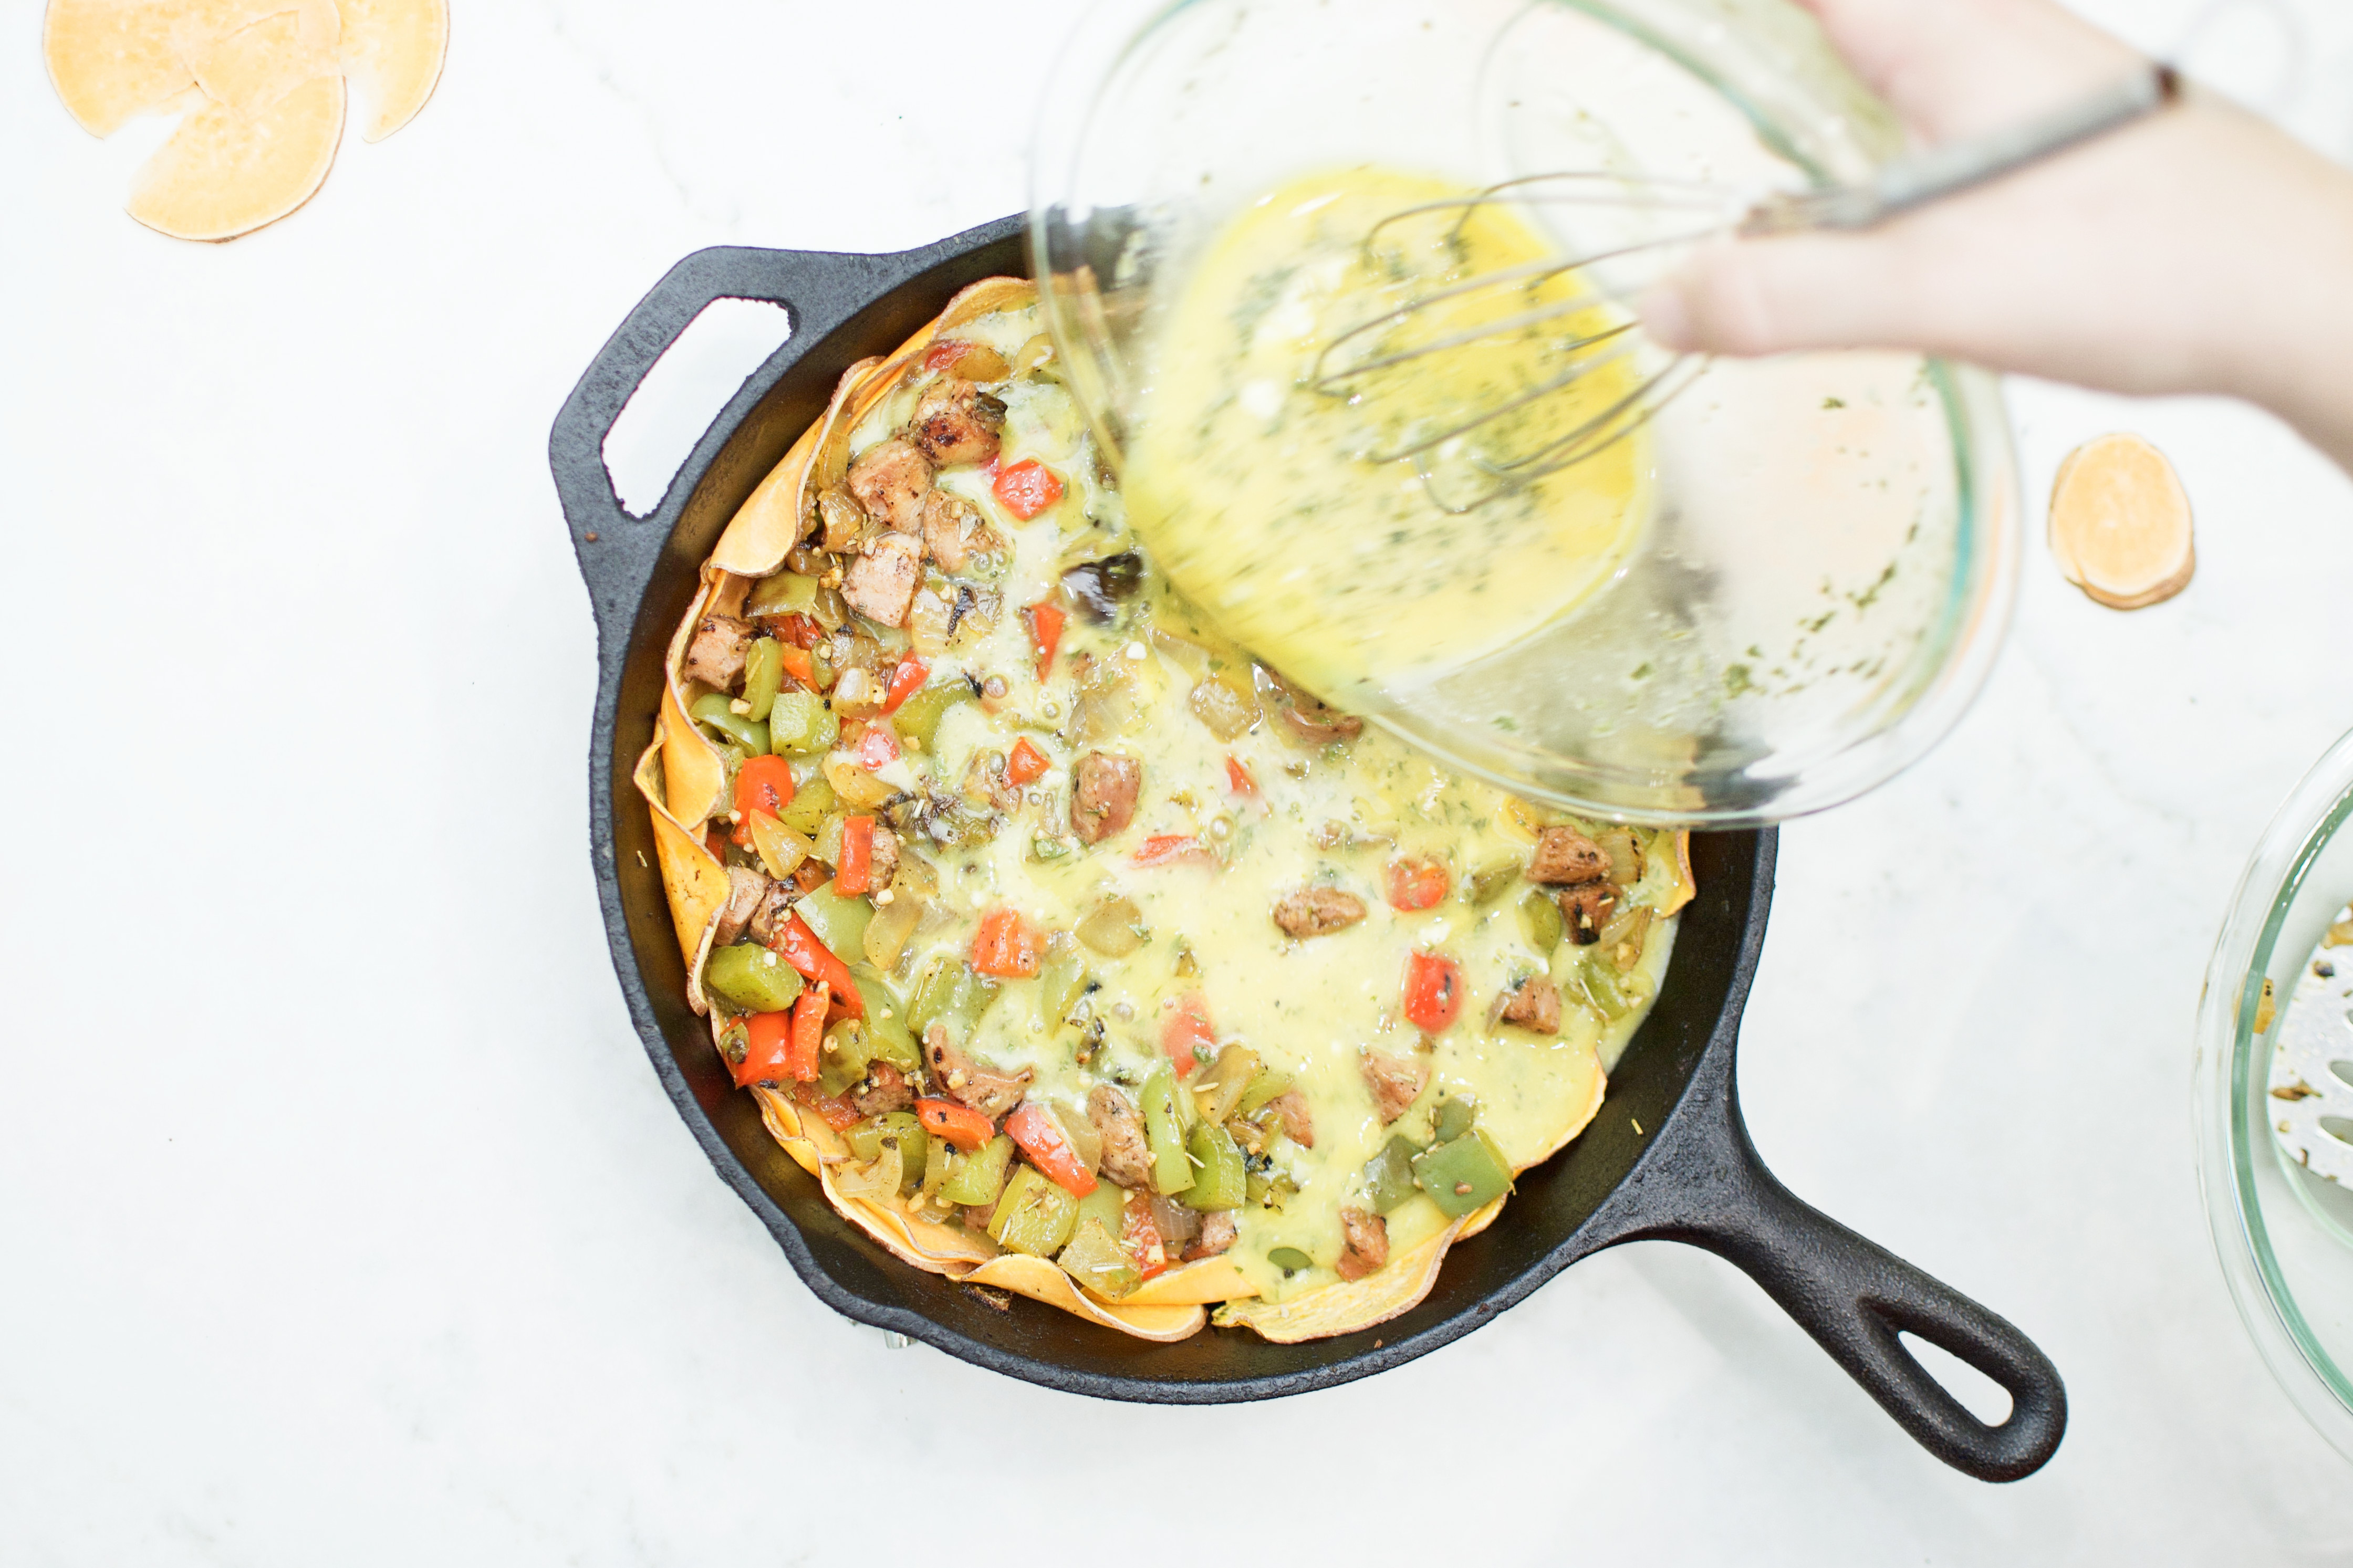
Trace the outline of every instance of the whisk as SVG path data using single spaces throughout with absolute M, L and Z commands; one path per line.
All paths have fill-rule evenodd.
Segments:
M 1365 237 L 1368 256 L 1385 229 L 1420 216 L 1461 210 L 1450 237 L 1457 239 L 1478 209 L 1496 204 L 1545 203 L 1617 209 L 1648 217 L 1690 212 L 1705 216 L 1699 225 L 1567 258 L 1546 258 L 1430 290 L 1335 336 L 1317 355 L 1307 384 L 1328 396 L 1352 398 L 1368 395 L 1366 378 L 1562 319 L 1610 309 L 1610 296 L 1592 289 L 1400 348 L 1393 347 L 1395 333 L 1437 318 L 1458 301 L 1493 289 L 1535 289 L 1553 279 L 1709 238 L 1864 228 L 2045 159 L 2150 114 L 2179 99 L 2180 81 L 2172 67 L 2159 63 L 2066 107 L 2006 130 L 1894 160 L 1864 183 L 1767 194 L 1707 182 L 1580 171 L 1529 175 L 1500 183 L 1471 195 L 1419 205 L 1385 216 Z M 1468 466 L 1484 477 L 1485 489 L 1468 499 L 1440 497 L 1432 475 L 1431 455 L 1640 353 L 1646 344 L 1630 319 L 1546 345 L 1562 367 L 1549 378 L 1432 432 L 1418 431 L 1391 448 L 1365 454 L 1375 464 L 1414 459 L 1434 500 L 1449 512 L 1464 513 L 1592 457 L 1640 430 L 1706 368 L 1706 356 L 1678 354 L 1589 416 L 1517 456 L 1469 453 Z

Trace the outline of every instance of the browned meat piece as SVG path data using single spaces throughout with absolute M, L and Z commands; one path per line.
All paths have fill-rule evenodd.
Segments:
M 924 393 L 908 428 L 914 445 L 937 467 L 985 463 L 997 456 L 1006 411 L 1005 404 L 960 377 L 944 376 Z
M 1384 1124 L 1392 1122 L 1404 1114 L 1427 1084 L 1430 1069 L 1422 1063 L 1368 1048 L 1362 1055 L 1362 1070 L 1374 1096 L 1377 1111 Z
M 1034 1073 L 1027 1067 L 1012 1076 L 979 1066 L 951 1043 L 944 1024 L 934 1022 L 923 1036 L 924 1054 L 934 1081 L 949 1098 L 996 1121 L 1018 1106 Z
M 730 885 L 729 896 L 719 916 L 718 928 L 713 939 L 714 947 L 730 945 L 741 940 L 770 886 L 769 879 L 757 870 L 730 866 L 727 869 Z
M 1004 549 L 1005 542 L 970 504 L 943 490 L 934 489 L 924 499 L 921 518 L 921 531 L 930 556 L 944 573 L 955 574 L 964 571 L 973 556 L 990 554 Z
M 684 661 L 684 675 L 722 690 L 731 690 L 742 679 L 747 652 L 754 634 L 751 623 L 731 616 L 713 615 L 703 617 L 690 640 Z
M 902 532 L 913 532 L 919 527 L 927 496 L 932 490 L 933 467 L 923 452 L 905 440 L 893 437 L 875 445 L 849 467 L 846 486 L 866 513 Z M 833 529 L 828 525 L 828 548 Z
M 1340 1211 L 1344 1235 L 1344 1252 L 1335 1264 L 1335 1270 L 1343 1280 L 1356 1281 L 1385 1266 L 1389 1252 L 1385 1218 L 1359 1208 L 1346 1207 Z
M 904 1076 L 892 1064 L 879 1061 L 870 1064 L 868 1079 L 850 1093 L 851 1104 L 863 1118 L 889 1112 L 907 1110 L 913 1104 L 915 1097 Z
M 764 945 L 774 945 L 793 906 L 800 897 L 800 889 L 790 880 L 769 881 L 749 921 L 749 934 Z
M 1301 1090 L 1293 1089 L 1285 1091 L 1269 1103 L 1277 1114 L 1286 1135 L 1303 1147 L 1314 1148 L 1314 1135 L 1312 1110 Z
M 1135 759 L 1092 751 L 1078 760 L 1074 767 L 1071 813 L 1073 830 L 1083 843 L 1092 845 L 1127 827 L 1133 820 L 1140 793 L 1142 768 Z
M 1611 868 L 1609 856 L 1594 840 L 1568 826 L 1552 826 L 1542 829 L 1527 873 L 1530 881 L 1554 885 L 1575 885 L 1607 878 Z
M 1315 744 L 1353 739 L 1362 731 L 1362 719 L 1333 709 L 1307 691 L 1267 669 L 1265 683 L 1282 721 L 1298 737 Z
M 1367 909 L 1361 898 L 1335 888 L 1308 888 L 1283 897 L 1273 909 L 1274 922 L 1291 936 L 1301 938 L 1327 934 L 1356 924 L 1364 919 Z
M 1182 1253 L 1183 1261 L 1192 1261 L 1222 1254 L 1232 1246 L 1238 1236 L 1238 1226 L 1232 1212 L 1216 1211 L 1202 1215 L 1199 1235 Z
M 847 569 L 839 593 L 853 609 L 879 623 L 894 627 L 903 625 L 923 574 L 923 547 L 920 542 L 907 535 L 892 533 L 872 541 L 866 554 L 855 558 Z
M 1502 997 L 1499 1016 L 1502 1021 L 1550 1036 L 1558 1032 L 1561 1014 L 1561 996 L 1556 985 L 1546 978 L 1536 976 L 1526 978 Z
M 1102 1142 L 1101 1173 L 1114 1184 L 1130 1189 L 1147 1190 L 1152 1162 L 1140 1113 L 1122 1091 L 1111 1085 L 1100 1083 L 1091 1089 L 1086 1104 L 1087 1113 Z
M 1601 929 L 1610 919 L 1616 908 L 1618 890 L 1611 883 L 1594 881 L 1561 889 L 1557 896 L 1569 937 L 1578 945 L 1590 945 L 1598 941 Z
M 901 856 L 897 838 L 891 829 L 878 823 L 874 830 L 870 856 L 870 893 L 890 888 L 895 876 Z

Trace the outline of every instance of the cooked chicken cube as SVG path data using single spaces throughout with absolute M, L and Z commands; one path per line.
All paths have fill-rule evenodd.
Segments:
M 986 463 L 997 455 L 1007 405 L 961 377 L 944 376 L 923 394 L 909 428 L 913 444 L 937 467 Z
M 1599 940 L 1601 928 L 1609 922 L 1616 909 L 1619 889 L 1611 883 L 1594 881 L 1561 889 L 1557 896 L 1569 937 L 1579 945 L 1590 945 Z
M 685 676 L 723 690 L 730 690 L 742 679 L 747 653 L 755 631 L 749 622 L 731 616 L 713 615 L 702 617 L 689 643 L 684 662 Z
M 1430 1067 L 1417 1061 L 1368 1048 L 1362 1055 L 1362 1069 L 1373 1095 L 1377 1114 L 1384 1124 L 1392 1122 L 1404 1114 L 1426 1086 L 1430 1076 Z
M 932 493 L 933 468 L 931 461 L 909 441 L 894 437 L 877 444 L 849 466 L 845 483 L 865 512 L 902 532 L 913 532 L 920 525 L 926 498 Z
M 1308 888 L 1283 897 L 1273 908 L 1274 922 L 1291 936 L 1303 938 L 1325 934 L 1356 924 L 1366 917 L 1366 906 L 1362 899 L 1335 888 Z
M 1388 1257 L 1388 1242 L 1385 1218 L 1358 1207 L 1345 1207 L 1341 1212 L 1345 1248 L 1335 1268 L 1342 1279 L 1355 1281 L 1384 1267 Z
M 1504 995 L 1499 1012 L 1501 1020 L 1544 1035 L 1557 1034 L 1561 1016 L 1561 998 L 1557 987 L 1547 978 L 1533 976 L 1524 980 Z
M 915 1097 L 904 1075 L 889 1062 L 871 1063 L 867 1079 L 849 1095 L 852 1107 L 863 1117 L 906 1110 L 913 1105 Z
M 1148 1190 L 1152 1162 L 1141 1114 L 1123 1092 L 1110 1084 L 1097 1083 L 1089 1092 L 1085 1109 L 1102 1143 L 1101 1173 L 1108 1180 L 1125 1189 Z
M 951 1043 L 944 1023 L 934 1022 L 923 1036 L 924 1056 L 934 1080 L 948 1097 L 997 1121 L 1018 1106 L 1035 1073 L 1027 1066 L 1012 1075 L 979 1066 Z
M 1202 1215 L 1199 1235 L 1182 1253 L 1184 1261 L 1193 1261 L 1224 1253 L 1233 1245 L 1238 1237 L 1238 1224 L 1230 1211 L 1214 1211 Z
M 741 940 L 771 885 L 770 880 L 759 871 L 741 867 L 729 867 L 727 870 L 730 885 L 729 896 L 721 912 L 713 940 L 714 948 L 731 945 Z
M 955 574 L 965 571 L 974 557 L 994 553 L 1005 548 L 1005 542 L 971 504 L 943 490 L 934 489 L 923 500 L 920 528 L 929 554 L 944 573 Z
M 1574 885 L 1605 879 L 1610 871 L 1610 860 L 1605 850 L 1595 841 L 1570 826 L 1552 826 L 1542 829 L 1527 871 L 1530 881 L 1556 885 Z
M 749 935 L 764 945 L 774 946 L 784 929 L 786 917 L 800 896 L 801 889 L 791 880 L 769 881 L 749 921 Z
M 1080 759 L 1074 768 L 1071 813 L 1073 830 L 1082 842 L 1092 845 L 1128 827 L 1134 817 L 1140 795 L 1142 769 L 1138 760 L 1093 751 Z
M 1286 1135 L 1303 1147 L 1313 1148 L 1315 1141 L 1312 1110 L 1305 1096 L 1297 1089 L 1288 1089 L 1270 1102 L 1270 1106 L 1277 1114 Z
M 902 626 L 923 573 L 923 545 L 909 535 L 892 533 L 871 542 L 867 553 L 854 559 L 848 568 L 839 592 L 854 610 L 884 626 Z

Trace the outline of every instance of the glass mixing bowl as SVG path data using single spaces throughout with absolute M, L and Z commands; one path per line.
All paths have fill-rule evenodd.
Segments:
M 2016 473 L 1997 383 L 1975 370 L 1897 353 L 1842 353 L 1715 363 L 1651 425 L 1646 454 L 1652 506 L 1635 548 L 1604 585 L 1506 649 L 1349 705 L 1447 763 L 1557 805 L 1626 819 L 1730 826 L 1775 821 L 1847 800 L 1906 766 L 1955 723 L 1989 669 L 2011 597 L 2017 552 Z M 1243 204 L 1318 169 L 1379 163 L 1478 187 L 1535 172 L 1592 167 L 1767 187 L 1859 179 L 1901 146 L 1900 132 L 1797 10 L 1780 0 L 1107 0 L 1092 10 L 1058 66 L 1033 146 L 1032 246 L 1064 371 L 1114 459 L 1151 402 L 1155 328 L 1204 247 Z M 1535 208 L 1531 213 L 1567 254 L 1659 231 L 1656 216 Z M 1661 258 L 1651 254 L 1612 268 L 1603 281 L 1630 291 Z
M 2296 786 L 2266 829 L 2240 882 L 2207 973 L 2199 1013 L 2195 1079 L 2201 1188 L 2217 1252 L 2235 1304 L 2269 1369 L 2307 1418 L 2346 1457 L 2353 1459 L 2353 1194 L 2309 1171 L 2285 1153 L 2271 1131 L 2270 1058 L 2301 970 L 2337 912 L 2353 895 L 2353 834 L 2343 830 L 2353 815 L 2353 733 L 2337 742 Z M 2269 1029 L 2256 1029 L 2263 982 L 2270 979 L 2279 1005 Z

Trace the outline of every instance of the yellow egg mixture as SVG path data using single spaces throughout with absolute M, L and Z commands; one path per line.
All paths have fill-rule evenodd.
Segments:
M 1173 581 L 1239 641 L 1341 706 L 1374 708 L 1383 690 L 1489 654 L 1531 634 L 1593 593 L 1622 563 L 1648 509 L 1648 447 L 1639 435 L 1521 489 L 1500 483 L 1493 468 L 1570 437 L 1636 389 L 1631 358 L 1600 364 L 1583 379 L 1418 458 L 1389 456 L 1481 409 L 1503 407 L 1561 374 L 1565 344 L 1606 332 L 1624 320 L 1597 303 L 1319 389 L 1316 376 L 1577 300 L 1586 286 L 1575 273 L 1527 277 L 1388 321 L 1401 307 L 1467 280 L 1541 263 L 1553 249 L 1509 205 L 1452 205 L 1398 219 L 1416 206 L 1455 202 L 1469 193 L 1426 176 L 1364 166 L 1314 174 L 1261 197 L 1231 220 L 1192 270 L 1157 331 L 1125 475 L 1134 524 Z

